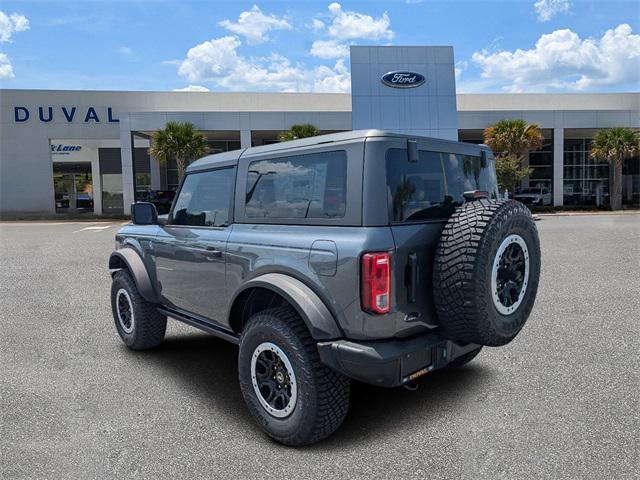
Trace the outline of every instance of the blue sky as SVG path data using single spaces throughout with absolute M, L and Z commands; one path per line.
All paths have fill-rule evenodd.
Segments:
M 196 1 L 18 1 L 4 0 L 0 5 L 0 83 L 3 88 L 142 90 L 207 89 L 213 91 L 349 91 L 348 44 L 454 45 L 459 92 L 596 92 L 640 90 L 640 1 L 536 0 L 488 1 L 446 1 L 424 0 L 315 2 L 258 1 L 254 2 Z

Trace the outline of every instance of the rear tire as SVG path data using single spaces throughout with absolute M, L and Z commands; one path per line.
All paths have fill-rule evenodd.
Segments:
M 299 315 L 291 307 L 285 306 L 262 311 L 251 317 L 242 334 L 239 355 L 239 378 L 241 390 L 249 410 L 263 430 L 275 440 L 286 445 L 297 446 L 312 444 L 329 436 L 342 424 L 348 411 L 350 388 L 349 379 L 325 366 L 320 360 L 316 344 Z
M 127 270 L 118 270 L 113 277 L 111 292 L 111 305 L 116 328 L 122 340 L 132 350 L 143 350 L 156 347 L 163 341 L 166 330 L 167 318 L 158 312 L 156 305 L 147 301 L 141 296 L 133 279 Z

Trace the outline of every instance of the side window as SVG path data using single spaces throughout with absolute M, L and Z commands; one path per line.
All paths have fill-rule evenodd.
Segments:
M 172 224 L 178 225 L 201 226 L 226 226 L 229 221 L 229 214 L 232 201 L 233 186 L 235 181 L 235 168 L 227 168 L 217 170 L 188 174 L 184 181 L 173 210 Z
M 482 168 L 480 157 L 441 152 L 419 151 L 418 162 L 408 162 L 406 149 L 390 149 L 387 154 L 386 163 L 390 219 L 392 223 L 408 223 L 449 217 L 457 207 L 464 202 L 464 192 L 474 190 L 487 190 L 493 198 L 497 196 L 495 172 L 491 161 L 486 168 Z
M 346 191 L 347 157 L 345 150 L 270 159 L 253 162 L 248 166 L 245 206 L 246 215 L 250 218 L 280 218 L 284 219 L 309 218 L 339 218 L 344 216 L 346 208 Z

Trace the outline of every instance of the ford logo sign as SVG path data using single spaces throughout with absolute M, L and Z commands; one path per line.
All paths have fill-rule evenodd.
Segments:
M 385 74 L 381 79 L 382 83 L 390 87 L 397 88 L 412 88 L 417 87 L 425 83 L 425 77 L 418 73 L 406 71 L 393 71 Z

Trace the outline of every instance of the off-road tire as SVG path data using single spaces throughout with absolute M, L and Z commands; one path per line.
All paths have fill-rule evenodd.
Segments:
M 113 277 L 111 292 L 111 305 L 116 328 L 125 345 L 133 350 L 143 350 L 156 347 L 163 341 L 166 330 L 167 318 L 157 311 L 157 305 L 147 301 L 141 296 L 133 279 L 128 271 L 123 269 L 116 272 Z M 125 331 L 118 318 L 117 303 L 118 293 L 121 289 L 125 290 L 129 296 L 133 310 L 133 326 L 130 332 Z
M 325 438 L 337 430 L 344 420 L 348 411 L 350 391 L 350 380 L 321 363 L 316 344 L 300 316 L 291 307 L 286 306 L 262 310 L 250 318 L 242 334 L 239 355 L 239 379 L 241 390 L 249 410 L 263 430 L 275 440 L 285 445 L 296 446 L 312 444 Z M 252 356 L 257 347 L 264 342 L 273 343 L 285 353 L 295 373 L 297 389 L 297 400 L 292 412 L 286 418 L 277 418 L 269 413 L 261 404 L 252 383 L 251 362 Z
M 451 369 L 462 367 L 472 361 L 481 351 L 483 347 L 478 348 L 458 357 L 447 365 L 446 368 Z
M 454 340 L 488 346 L 499 346 L 509 343 L 519 333 L 529 316 L 535 301 L 540 276 L 540 245 L 536 226 L 528 209 L 521 203 L 513 200 L 501 201 L 484 199 L 466 203 L 457 209 L 444 228 L 436 252 L 433 272 L 434 300 L 440 323 L 447 335 Z M 494 262 L 500 245 L 509 235 L 516 235 L 523 239 L 528 250 L 529 273 L 524 296 L 515 310 L 507 314 L 499 312 L 494 302 L 491 282 Z

